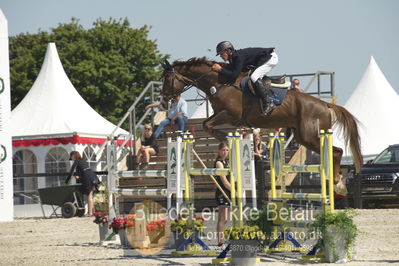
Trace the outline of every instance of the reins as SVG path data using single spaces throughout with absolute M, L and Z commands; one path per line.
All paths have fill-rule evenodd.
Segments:
M 173 73 L 173 79 L 176 79 L 181 82 L 185 84 L 185 85 L 181 92 L 179 93 L 182 93 L 194 86 L 198 87 L 198 81 L 200 80 L 207 75 L 213 71 L 211 70 L 210 70 L 207 72 L 206 72 L 197 78 L 193 80 L 179 73 L 173 69 L 169 72 Z M 174 87 L 173 85 L 172 96 L 176 96 L 174 94 Z M 183 79 L 178 76 L 179 75 L 183 77 Z M 204 96 L 199 95 L 202 97 Z

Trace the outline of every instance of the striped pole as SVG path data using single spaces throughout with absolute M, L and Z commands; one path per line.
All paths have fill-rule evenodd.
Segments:
M 230 169 L 209 168 L 208 168 L 193 168 L 188 172 L 192 175 L 210 175 L 225 176 L 229 175 L 231 173 Z
M 166 170 L 134 170 L 132 171 L 121 171 L 115 172 L 115 175 L 120 178 L 126 178 L 145 177 L 166 177 Z
M 227 201 L 231 204 L 232 203 L 229 197 L 228 196 L 219 184 L 215 178 L 214 175 L 210 174 L 209 176 L 219 190 L 223 195 Z M 206 168 L 206 166 L 194 149 L 192 149 L 192 151 L 194 155 L 204 168 Z M 225 175 L 229 175 L 227 174 L 222 174 Z M 195 170 L 194 168 L 193 170 Z M 218 173 L 217 175 L 219 175 Z
M 167 189 L 115 189 L 110 191 L 111 193 L 116 194 L 122 196 L 166 196 L 167 194 Z
M 291 173 L 295 172 L 296 173 L 312 173 L 316 172 L 316 173 L 320 172 L 320 165 L 283 165 L 282 170 L 282 172 L 287 173 Z

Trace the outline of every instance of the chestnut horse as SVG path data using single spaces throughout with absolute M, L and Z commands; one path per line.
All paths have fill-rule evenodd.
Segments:
M 193 86 L 204 92 L 211 102 L 214 114 L 203 122 L 203 129 L 219 140 L 225 140 L 225 132 L 214 127 L 224 124 L 230 124 L 234 126 L 244 125 L 261 128 L 292 128 L 296 141 L 312 151 L 320 153 L 319 130 L 332 128 L 333 124 L 341 126 L 346 146 L 350 146 L 356 171 L 360 170 L 363 161 L 360 146 L 360 139 L 358 131 L 357 120 L 343 107 L 330 103 L 325 102 L 308 94 L 292 90 L 288 90 L 282 103 L 278 106 L 267 116 L 261 114 L 260 104 L 258 99 L 244 95 L 241 89 L 235 85 L 225 85 L 219 81 L 218 73 L 212 71 L 211 67 L 215 62 L 200 58 L 193 58 L 187 61 L 176 61 L 171 65 L 166 61 L 162 65 L 164 69 L 162 93 L 166 101 Z M 343 152 L 341 148 L 333 146 L 333 168 L 335 182 L 339 181 L 340 162 Z M 237 84 L 242 77 L 236 80 Z

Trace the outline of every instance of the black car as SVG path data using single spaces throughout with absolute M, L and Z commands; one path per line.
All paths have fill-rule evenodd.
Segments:
M 361 193 L 361 198 L 364 207 L 371 206 L 377 207 L 381 204 L 391 204 L 399 203 L 399 144 L 391 145 L 383 151 L 373 160 L 366 163 L 359 174 L 355 175 L 351 172 L 348 177 L 347 183 L 350 194 L 355 197 Z M 357 189 L 359 192 L 355 193 Z

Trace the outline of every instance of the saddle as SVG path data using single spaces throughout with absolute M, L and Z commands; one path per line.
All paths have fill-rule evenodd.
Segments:
M 280 105 L 284 98 L 288 88 L 291 86 L 291 83 L 285 81 L 286 75 L 281 76 L 270 76 L 272 77 L 265 76 L 262 80 L 266 88 L 270 88 L 268 97 L 269 96 L 273 101 L 275 105 Z M 249 76 L 247 76 L 242 79 L 240 83 L 240 87 L 244 93 L 246 95 L 250 97 L 257 97 L 254 90 L 254 85 Z

